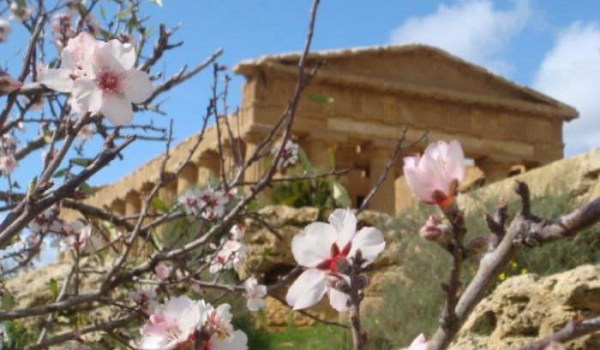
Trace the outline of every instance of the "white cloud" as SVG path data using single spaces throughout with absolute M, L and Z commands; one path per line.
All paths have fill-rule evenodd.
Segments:
M 391 43 L 421 43 L 436 46 L 469 61 L 482 65 L 500 74 L 510 74 L 514 66 L 502 56 L 511 39 L 520 33 L 527 24 L 531 16 L 530 5 L 530 0 L 514 0 L 512 9 L 505 10 L 495 9 L 492 1 L 486 0 L 464 0 L 452 5 L 442 4 L 438 6 L 436 12 L 422 17 L 413 17 L 408 19 L 399 27 L 393 30 L 390 37 Z
M 567 155 L 572 155 L 600 146 L 600 24 L 596 23 L 584 24 L 580 22 L 576 22 L 560 32 L 553 48 L 547 53 L 536 74 L 533 87 L 578 109 L 580 113 L 579 118 L 567 124 L 564 130 Z

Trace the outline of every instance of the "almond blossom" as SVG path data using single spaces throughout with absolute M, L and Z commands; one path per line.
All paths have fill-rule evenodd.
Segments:
M 421 334 L 415 338 L 409 347 L 408 350 L 427 350 L 428 348 L 428 344 L 424 335 L 425 334 Z
M 9 155 L 1 155 L 0 158 L 0 171 L 2 174 L 9 175 L 18 167 L 18 163 L 17 161 L 12 154 L 7 154 Z
M 179 199 L 179 201 L 188 215 L 200 216 L 207 220 L 214 220 L 223 216 L 225 212 L 225 206 L 230 202 L 230 196 L 220 191 L 208 188 L 204 190 L 192 189 L 187 189 Z
M 129 124 L 133 117 L 132 103 L 142 103 L 153 93 L 153 87 L 147 72 L 136 70 L 134 66 L 137 56 L 134 47 L 130 44 L 123 44 L 115 39 L 107 42 L 97 41 L 89 34 L 84 32 L 69 41 L 62 53 L 62 61 L 63 67 L 59 69 L 48 69 L 41 80 L 43 84 L 52 89 L 63 92 L 71 92 L 75 109 L 84 113 L 103 114 L 116 126 Z
M 241 222 L 242 223 L 235 223 L 231 228 L 229 234 L 230 232 L 231 239 L 238 241 L 242 240 L 244 238 L 246 230 L 246 227 L 245 223 Z
M 149 286 L 146 286 L 138 288 L 134 291 L 128 293 L 128 298 L 143 307 L 144 311 L 150 313 L 154 312 L 158 306 L 158 304 L 156 300 L 157 294 L 155 289 Z
M 203 302 L 194 301 L 186 296 L 180 296 L 175 298 L 171 298 L 164 306 L 159 308 L 156 313 L 150 315 L 149 320 L 141 330 L 142 338 L 140 344 L 140 348 L 144 350 L 166 350 L 183 348 L 191 346 L 196 342 L 196 332 L 202 329 L 203 320 L 206 316 L 206 312 L 210 311 L 210 307 Z
M 303 231 L 292 239 L 292 253 L 299 265 L 308 268 L 296 280 L 289 289 L 286 298 L 287 303 L 295 310 L 307 308 L 317 303 L 327 294 L 331 305 L 338 311 L 348 311 L 348 295 L 336 289 L 335 284 L 341 281 L 347 281 L 348 277 L 339 269 L 340 265 L 350 261 L 360 249 L 362 257 L 365 261 L 363 267 L 371 264 L 385 248 L 384 235 L 374 227 L 366 227 L 356 231 L 357 220 L 354 214 L 349 210 L 336 209 L 329 217 L 329 223 L 317 222 L 308 225 Z
M 242 264 L 245 258 L 246 250 L 246 246 L 242 243 L 236 240 L 227 240 L 213 257 L 207 257 L 210 261 L 209 273 L 216 274 L 223 270 L 236 268 Z
M 246 293 L 247 302 L 247 306 L 250 311 L 257 311 L 265 306 L 264 298 L 267 294 L 267 287 L 264 285 L 260 285 L 255 277 L 250 277 L 244 282 L 244 286 Z
M 229 336 L 225 338 L 221 338 L 216 334 L 211 336 L 207 343 L 205 343 L 201 350 L 248 350 L 248 337 L 244 332 L 239 330 L 234 330 Z
M 166 280 L 170 278 L 171 272 L 171 268 L 166 265 L 162 263 L 158 263 L 154 269 L 155 274 L 157 275 L 158 279 L 162 280 Z
M 291 140 L 287 140 L 279 158 L 277 164 L 277 169 L 283 169 L 293 165 L 297 163 L 299 159 L 298 153 L 299 153 L 299 145 Z M 273 148 L 272 153 L 273 156 L 276 156 L 279 152 L 281 145 L 276 146 L 278 147 Z
M 425 149 L 423 156 L 405 157 L 403 170 L 408 185 L 414 195 L 422 201 L 428 204 L 436 204 L 443 208 L 447 208 L 452 203 L 453 199 L 456 194 L 459 183 L 463 180 L 465 172 L 465 157 L 461 146 L 459 142 L 454 140 L 449 142 L 442 141 L 438 141 L 431 144 Z

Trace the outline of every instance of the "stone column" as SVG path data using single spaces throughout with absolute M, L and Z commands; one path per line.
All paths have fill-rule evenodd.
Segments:
M 396 213 L 395 206 L 395 189 L 396 167 L 395 165 L 388 173 L 388 175 L 368 204 L 369 209 L 374 210 L 392 215 Z M 376 183 L 385 169 L 390 156 L 393 152 L 393 149 L 389 147 L 374 147 L 368 149 L 367 152 L 369 160 L 369 180 L 371 189 Z
M 477 159 L 475 161 L 475 165 L 482 170 L 485 176 L 485 180 L 486 184 L 488 184 L 507 178 L 513 164 L 513 163 L 506 161 L 499 160 L 488 157 Z
M 120 199 L 117 199 L 113 201 L 110 206 L 110 210 L 113 214 L 121 216 L 125 214 L 125 203 L 124 201 Z
M 196 184 L 198 180 L 198 167 L 192 163 L 188 163 L 182 170 L 179 174 L 177 178 L 176 191 L 178 195 L 182 193 L 191 186 Z
M 138 192 L 132 191 L 130 191 L 125 197 L 125 215 L 128 216 L 139 214 L 141 209 L 141 200 Z
M 209 152 L 203 155 L 198 161 L 197 176 L 197 183 L 203 185 L 207 184 L 212 177 L 220 181 L 220 162 L 217 153 Z
M 247 168 L 245 172 L 243 181 L 248 182 L 255 182 L 259 180 L 266 170 L 265 167 L 265 159 L 263 158 L 253 163 Z M 255 137 L 250 137 L 246 140 L 245 149 L 245 154 L 246 160 L 254 154 L 257 148 L 260 141 L 258 137 L 254 136 Z
M 331 159 L 332 145 L 323 140 L 309 139 L 304 141 L 301 146 L 305 152 L 309 160 L 315 169 L 319 172 L 325 172 L 331 170 Z
M 160 198 L 169 208 L 177 198 L 177 180 L 175 179 L 161 187 L 158 192 L 158 198 Z

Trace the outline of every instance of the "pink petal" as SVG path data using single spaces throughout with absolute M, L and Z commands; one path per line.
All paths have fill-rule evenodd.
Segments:
M 148 99 L 154 90 L 150 79 L 148 73 L 142 71 L 134 70 L 129 70 L 125 73 L 125 77 L 122 88 L 125 96 L 128 100 L 134 103 L 141 103 Z
M 102 114 L 108 118 L 114 126 L 128 125 L 132 121 L 133 117 L 133 112 L 131 102 L 115 94 L 104 94 L 102 104 L 101 110 Z
M 403 168 L 405 179 L 413 195 L 423 201 L 429 203 L 433 202 L 432 196 L 432 192 L 430 188 L 430 182 L 427 174 L 423 174 L 420 170 L 416 165 L 413 157 L 408 157 L 404 159 L 405 164 Z
M 351 240 L 354 235 L 356 231 L 356 226 L 357 222 L 356 218 L 354 214 L 351 210 L 347 209 L 337 209 L 330 215 L 329 220 L 330 224 L 334 227 L 338 234 L 337 237 L 337 243 L 340 249 L 341 249 Z
M 322 222 L 316 222 L 308 225 L 303 231 L 303 232 L 293 237 L 291 245 L 292 245 L 292 254 L 299 265 L 310 268 L 315 267 L 322 262 L 330 258 L 330 250 L 333 243 L 335 243 L 338 235 L 333 226 Z
M 327 282 L 326 278 L 327 274 L 325 272 L 315 269 L 308 269 L 299 276 L 289 289 L 286 297 L 286 301 L 295 311 L 313 306 L 321 300 L 327 291 Z
M 366 261 L 363 267 L 371 264 L 384 249 L 386 245 L 383 234 L 377 229 L 373 227 L 366 227 L 358 231 L 352 241 L 352 248 L 348 256 L 353 257 L 358 249 L 361 251 L 363 257 Z
M 450 141 L 448 145 L 446 165 L 446 171 L 451 178 L 458 180 L 460 183 L 464 178 L 466 163 L 463 150 L 459 142 L 455 140 Z

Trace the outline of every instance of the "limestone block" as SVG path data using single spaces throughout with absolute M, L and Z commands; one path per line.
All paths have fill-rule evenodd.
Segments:
M 588 317 L 600 316 L 600 266 L 585 265 L 566 272 L 546 277 L 541 277 L 531 274 L 511 278 L 503 283 L 477 306 L 450 348 L 454 350 L 497 349 L 505 349 L 514 348 L 557 331 L 567 322 L 581 312 Z M 596 334 L 575 340 L 567 345 L 567 349 L 573 350 L 600 349 L 600 335 Z

